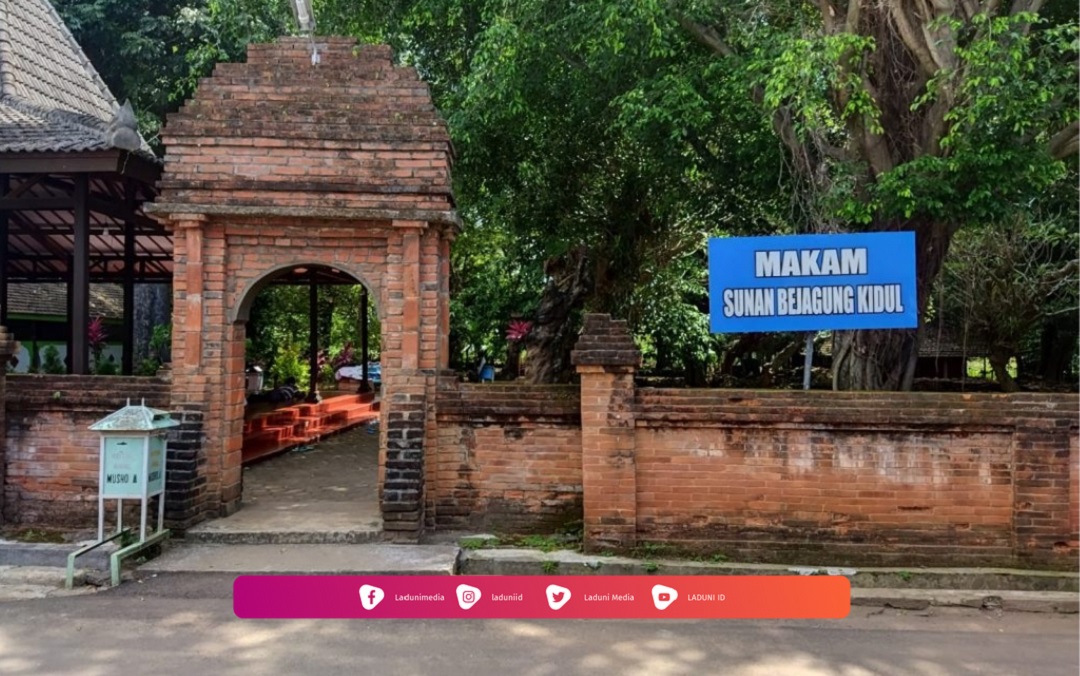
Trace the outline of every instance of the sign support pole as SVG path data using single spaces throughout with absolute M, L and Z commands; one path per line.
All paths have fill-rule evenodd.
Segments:
M 803 380 L 803 390 L 809 390 L 811 381 L 811 371 L 813 355 L 814 341 L 815 334 L 809 331 L 806 336 L 804 369 Z
M 99 489 L 98 496 L 98 541 L 103 541 L 104 535 L 105 500 L 103 491 Z M 100 441 L 99 464 L 99 477 L 104 477 L 105 439 L 103 435 Z

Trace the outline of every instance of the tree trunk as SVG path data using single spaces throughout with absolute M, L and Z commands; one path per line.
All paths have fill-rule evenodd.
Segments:
M 577 339 L 577 335 L 572 317 L 582 306 L 587 296 L 592 290 L 592 282 L 589 273 L 589 262 L 585 247 L 579 247 L 558 258 L 549 260 L 545 266 L 545 273 L 549 280 L 541 298 L 532 328 L 526 339 L 527 363 L 525 381 L 532 384 L 568 382 L 573 373 L 570 361 L 570 353 Z
M 508 341 L 507 348 L 507 356 L 505 366 L 503 373 L 504 378 L 508 380 L 516 380 L 520 375 L 521 351 L 521 347 L 520 343 L 513 341 Z
M 1008 372 L 1008 365 L 1010 358 L 1008 354 L 1002 351 L 994 350 L 990 355 L 989 360 L 994 371 L 996 379 L 1004 392 L 1016 392 L 1020 389 L 1017 383 Z
M 955 231 L 954 226 L 932 223 L 903 224 L 900 230 L 914 228 L 916 235 L 916 276 L 918 329 L 838 331 L 834 333 L 833 389 L 847 390 L 911 390 L 922 337 L 922 320 L 934 285 L 941 272 L 950 241 Z
M 133 319 L 135 336 L 134 355 L 134 363 L 137 367 L 143 360 L 157 355 L 151 355 L 149 347 L 155 326 L 169 324 L 171 320 L 171 311 L 172 289 L 170 284 L 135 284 L 135 315 Z
M 857 331 L 838 331 L 834 333 L 834 389 L 847 390 L 909 390 L 918 353 L 917 332 L 912 330 L 861 330 Z

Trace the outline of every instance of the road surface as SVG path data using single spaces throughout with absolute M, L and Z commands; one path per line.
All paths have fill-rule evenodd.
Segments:
M 611 674 L 642 676 L 717 674 L 737 676 L 858 676 L 877 674 L 912 676 L 973 675 L 1074 675 L 1078 674 L 1078 616 L 939 609 L 922 613 L 855 607 L 849 619 L 835 622 L 755 621 L 362 621 L 255 621 L 235 619 L 231 605 L 231 577 L 174 574 L 86 596 L 0 603 L 0 674 L 7 676 L 109 676 L 113 674 L 258 676 L 347 674 L 471 676 L 502 675 L 549 676 Z

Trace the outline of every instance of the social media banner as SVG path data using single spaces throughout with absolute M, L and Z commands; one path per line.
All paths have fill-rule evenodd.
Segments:
M 850 581 L 839 576 L 240 576 L 234 582 L 234 613 L 243 619 L 338 619 L 359 618 L 382 619 L 533 619 L 548 618 L 603 619 L 633 618 L 648 619 L 841 619 L 850 613 Z

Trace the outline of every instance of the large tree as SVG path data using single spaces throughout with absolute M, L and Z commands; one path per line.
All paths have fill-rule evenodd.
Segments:
M 746 0 L 739 2 L 656 0 L 670 9 L 683 27 L 717 59 L 740 66 L 748 95 L 766 110 L 801 182 L 807 230 L 826 232 L 854 230 L 910 230 L 916 232 L 919 311 L 924 314 L 954 234 L 962 227 L 983 222 L 999 222 L 1039 201 L 1044 191 L 1067 177 L 1077 149 L 1076 13 L 1053 12 L 1054 21 L 1039 19 L 1042 0 L 873 0 L 815 0 Z M 835 340 L 834 384 L 843 389 L 910 389 L 920 340 L 918 331 L 839 331 Z
M 512 4 L 490 3 L 481 20 L 461 78 L 444 103 L 460 158 L 455 168 L 459 198 L 467 217 L 505 230 L 516 259 L 542 268 L 547 282 L 533 315 L 533 331 L 526 341 L 530 378 L 539 382 L 563 379 L 569 374 L 568 352 L 575 339 L 577 315 L 583 310 L 607 312 L 628 318 L 637 332 L 654 334 L 650 344 L 679 350 L 682 365 L 701 363 L 699 348 L 665 338 L 674 326 L 694 333 L 694 340 L 709 341 L 700 295 L 686 289 L 688 268 L 680 263 L 693 257 L 703 269 L 702 251 L 709 235 L 725 230 L 769 232 L 781 225 L 782 157 L 760 115 L 730 80 L 727 63 L 712 63 L 665 13 L 641 2 L 582 3 L 527 0 Z

